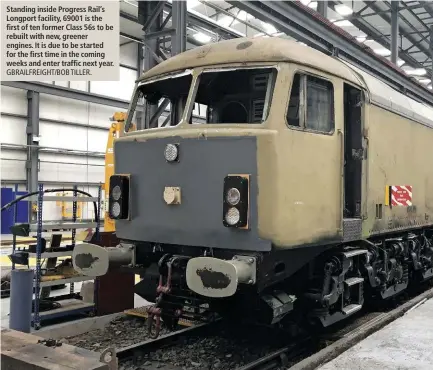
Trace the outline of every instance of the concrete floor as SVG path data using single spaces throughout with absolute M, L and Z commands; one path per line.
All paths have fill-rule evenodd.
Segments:
M 318 370 L 409 370 L 433 370 L 433 298 L 411 311 L 407 312 L 404 316 L 389 324 L 379 331 L 371 335 L 330 362 L 320 367 Z
M 9 326 L 10 299 L 11 298 L 3 298 L 0 300 L 1 304 L 0 310 L 1 320 L 0 325 L 4 328 L 8 328 Z M 141 307 L 149 304 L 149 302 L 145 300 L 136 294 L 134 296 L 134 307 Z M 61 295 L 68 294 L 69 292 L 69 284 L 67 284 L 66 288 L 61 289 L 52 291 L 50 295 L 53 297 Z M 74 284 L 74 291 L 80 293 L 82 283 L 79 282 Z M 66 317 L 64 321 L 68 321 Z M 79 319 L 74 321 L 79 321 Z
M 7 298 L 2 298 L 1 301 L 1 327 L 6 328 L 10 327 L 9 326 L 9 321 L 10 303 L 10 299 L 9 297 Z M 57 296 L 67 294 L 69 293 L 69 283 L 65 288 L 57 290 L 52 291 L 50 295 L 51 296 Z M 80 292 L 81 287 L 82 283 L 80 282 L 74 284 L 74 291 L 76 292 Z

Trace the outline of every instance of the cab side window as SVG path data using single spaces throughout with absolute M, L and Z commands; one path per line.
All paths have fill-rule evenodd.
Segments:
M 295 74 L 291 90 L 289 105 L 287 112 L 287 121 L 290 126 L 297 127 L 301 129 L 315 132 L 328 133 L 332 132 L 334 128 L 334 92 L 332 82 L 315 76 L 298 73 Z

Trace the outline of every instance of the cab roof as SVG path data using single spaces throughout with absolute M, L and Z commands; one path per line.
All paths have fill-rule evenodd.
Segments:
M 241 63 L 254 63 L 291 62 L 310 67 L 341 78 L 356 85 L 364 87 L 370 93 L 370 101 L 374 104 L 433 128 L 433 107 L 417 101 L 405 95 L 371 75 L 350 64 L 309 47 L 287 39 L 273 37 L 269 38 L 238 38 L 210 44 L 192 49 L 170 58 L 156 66 L 142 75 L 139 81 L 174 72 L 197 67 Z
M 350 68 L 339 60 L 314 49 L 303 45 L 291 40 L 274 38 L 240 38 L 223 41 L 206 45 L 192 49 L 172 57 L 161 63 L 145 73 L 140 77 L 139 81 L 144 80 L 176 71 L 181 71 L 189 68 L 236 63 L 248 63 L 291 62 L 297 63 L 317 69 L 340 77 L 358 85 L 362 85 L 362 82 Z

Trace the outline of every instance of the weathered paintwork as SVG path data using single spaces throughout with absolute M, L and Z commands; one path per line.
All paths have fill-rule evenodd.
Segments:
M 433 223 L 433 129 L 410 120 L 375 106 L 367 106 L 368 152 L 366 184 L 367 189 L 365 202 L 367 206 L 365 214 L 367 218 L 363 227 L 364 234 L 377 233 L 385 231 L 393 231 L 408 227 L 428 225 Z M 413 189 L 412 207 L 396 206 L 385 206 L 385 187 L 391 185 L 411 185 Z M 376 219 L 375 212 L 376 204 L 383 204 L 383 219 Z
M 398 227 L 433 224 L 433 129 L 372 104 L 368 100 L 369 91 L 361 76 L 341 61 L 290 41 L 273 38 L 271 39 L 231 40 L 194 49 L 169 59 L 144 74 L 140 80 L 150 79 L 189 68 L 193 68 L 193 86 L 202 68 L 273 66 L 278 69 L 271 107 L 267 120 L 261 125 L 191 125 L 186 121 L 187 109 L 178 126 L 125 133 L 116 142 L 125 144 L 129 141 L 136 141 L 146 146 L 150 141 L 176 137 L 185 138 L 201 138 L 254 136 L 256 140 L 257 180 L 257 192 L 252 192 L 250 196 L 257 200 L 257 235 L 262 240 L 271 241 L 276 248 L 289 248 L 301 246 L 336 242 L 342 240 L 343 170 L 343 147 L 344 121 L 343 86 L 347 83 L 362 89 L 367 97 L 363 107 L 364 143 L 367 150 L 367 157 L 363 162 L 362 198 L 363 236 L 394 230 Z M 327 135 L 296 130 L 288 127 L 285 120 L 294 72 L 302 70 L 325 78 L 332 82 L 334 90 L 335 130 Z M 414 194 L 412 213 L 405 207 L 389 207 L 385 205 L 385 185 L 412 185 Z M 377 220 L 375 212 L 376 204 L 383 204 L 384 215 L 382 220 Z M 125 168 L 124 159 L 120 164 L 116 158 L 116 170 Z M 133 219 L 116 224 L 130 222 L 130 227 L 140 228 Z M 186 106 L 192 105 L 192 88 Z M 163 186 L 154 195 L 162 197 Z M 221 222 L 216 228 L 224 228 Z M 155 156 L 163 155 L 160 150 Z M 244 172 L 240 167 L 238 173 Z

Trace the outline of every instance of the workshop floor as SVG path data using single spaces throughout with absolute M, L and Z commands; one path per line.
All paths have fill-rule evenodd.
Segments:
M 362 341 L 342 354 L 332 361 L 320 367 L 318 370 L 332 370 L 336 369 L 343 370 L 433 370 L 433 299 L 431 299 L 416 308 L 408 312 L 402 317 L 391 323 Z

